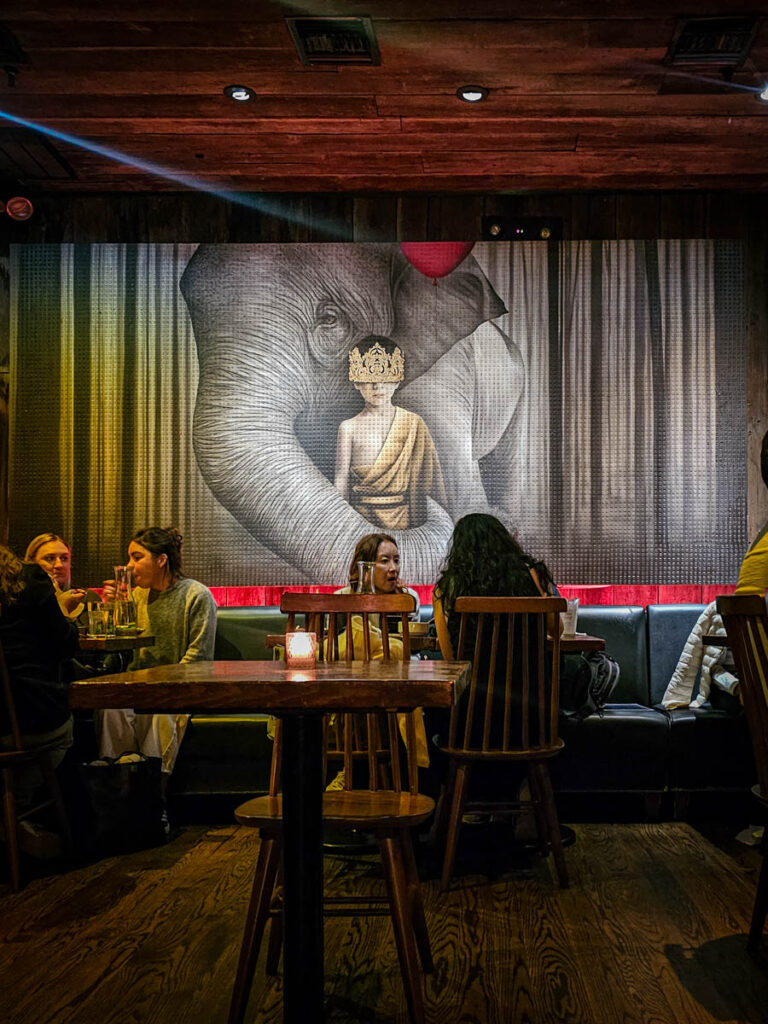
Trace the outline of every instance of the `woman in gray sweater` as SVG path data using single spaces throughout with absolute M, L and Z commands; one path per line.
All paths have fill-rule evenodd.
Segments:
M 156 637 L 154 645 L 138 649 L 128 667 L 129 671 L 161 665 L 213 660 L 216 623 L 216 607 L 212 593 L 202 584 L 183 575 L 181 555 L 182 536 L 176 527 L 151 527 L 138 531 L 128 546 L 128 563 L 133 571 L 137 621 L 140 632 Z M 100 756 L 118 757 L 128 751 L 138 751 L 146 755 L 161 758 L 164 781 L 172 772 L 189 716 L 182 714 L 137 714 L 131 709 L 110 709 L 99 712 L 97 724 Z M 109 599 L 114 592 L 113 580 L 105 583 L 105 598 Z

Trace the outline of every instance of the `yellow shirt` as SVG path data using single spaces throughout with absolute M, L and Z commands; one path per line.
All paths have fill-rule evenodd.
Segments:
M 763 595 L 768 589 L 768 521 L 745 555 L 740 570 L 736 590 L 736 594 L 758 594 Z
M 413 711 L 416 743 L 416 759 L 418 767 L 429 767 L 429 757 L 426 733 L 421 707 Z M 362 615 L 353 615 L 351 620 L 352 628 L 352 639 L 356 658 L 362 658 L 364 649 L 363 620 Z M 369 636 L 371 659 L 380 661 L 383 657 L 383 643 L 381 630 L 369 621 Z M 403 639 L 389 634 L 390 657 L 394 660 L 403 660 Z M 344 660 L 346 653 L 346 630 L 339 635 L 339 659 Z M 398 714 L 398 724 L 402 738 L 406 740 L 406 713 Z

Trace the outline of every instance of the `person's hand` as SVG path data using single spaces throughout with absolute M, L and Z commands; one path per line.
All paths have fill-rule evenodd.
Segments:
M 61 593 L 59 597 L 60 604 L 65 610 L 67 614 L 71 614 L 83 600 L 85 595 L 85 590 L 81 589 L 73 589 Z
M 103 588 L 102 599 L 104 602 L 113 601 L 116 595 L 116 581 L 113 579 L 103 581 Z

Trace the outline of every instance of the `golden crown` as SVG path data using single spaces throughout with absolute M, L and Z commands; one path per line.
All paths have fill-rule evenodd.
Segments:
M 404 357 L 401 349 L 396 346 L 390 356 L 379 342 L 375 343 L 361 356 L 359 349 L 355 347 L 349 354 L 349 380 L 355 383 L 395 383 L 404 380 Z

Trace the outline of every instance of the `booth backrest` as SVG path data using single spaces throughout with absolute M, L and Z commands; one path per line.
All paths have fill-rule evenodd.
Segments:
M 619 662 L 621 670 L 619 683 L 610 703 L 635 703 L 651 707 L 660 701 L 679 658 L 691 629 L 705 606 L 697 604 L 675 605 L 625 606 L 586 606 L 579 609 L 578 630 L 606 638 L 606 652 Z M 218 615 L 214 658 L 218 660 L 252 660 L 271 659 L 272 653 L 266 646 L 266 635 L 284 633 L 287 619 L 277 606 L 220 607 Z M 421 605 L 420 621 L 432 619 L 432 605 Z
M 652 704 L 660 703 L 676 667 L 687 639 L 699 616 L 706 606 L 702 604 L 674 604 L 672 605 L 648 605 L 647 610 L 647 620 L 650 673 L 650 692 Z
M 618 684 L 611 698 L 611 703 L 634 703 L 650 707 L 648 676 L 648 658 L 644 608 L 640 606 L 593 606 L 579 607 L 577 630 L 604 638 L 606 642 L 606 652 L 618 662 L 621 670 Z
M 272 652 L 266 646 L 266 635 L 284 633 L 286 628 L 287 618 L 277 606 L 243 607 L 218 608 L 214 660 L 268 660 L 272 658 Z

